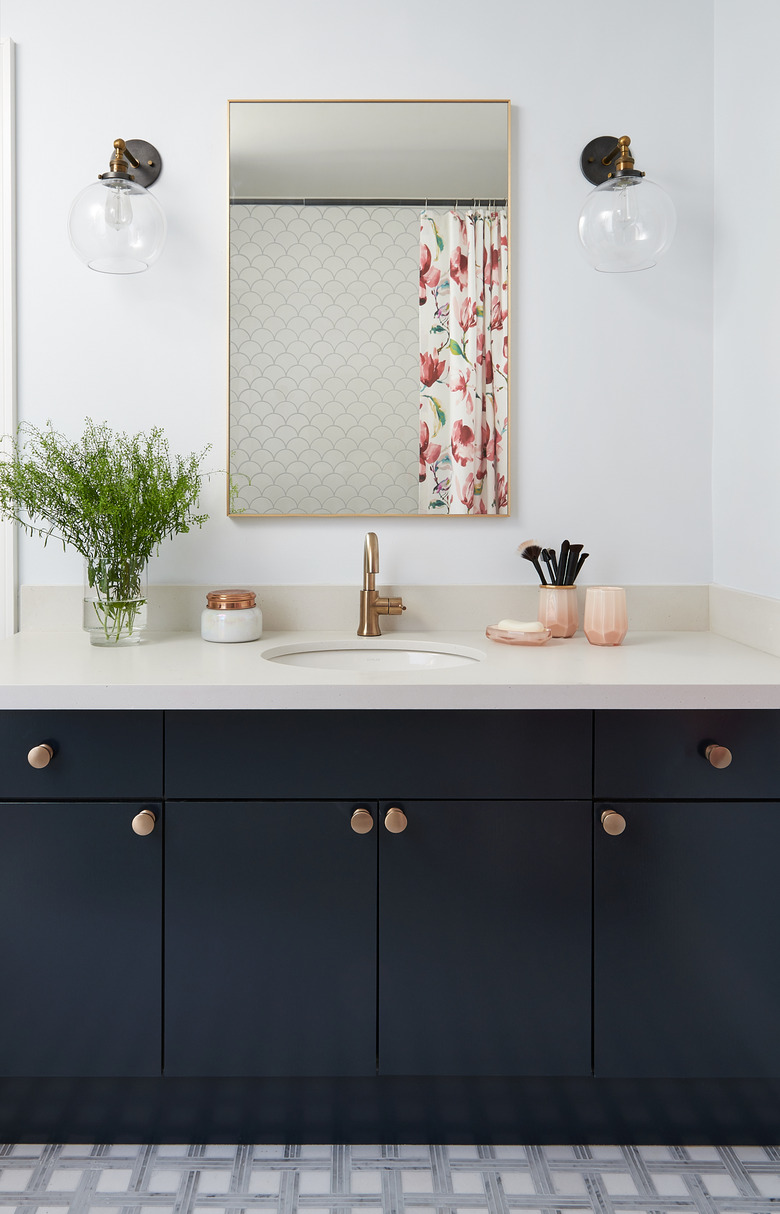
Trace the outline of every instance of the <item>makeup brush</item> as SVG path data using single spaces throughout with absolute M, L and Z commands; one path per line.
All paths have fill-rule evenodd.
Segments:
M 567 584 L 565 580 L 565 576 L 567 568 L 567 561 L 570 545 L 568 540 L 564 540 L 561 546 L 558 561 L 558 570 L 556 584 L 559 586 Z
M 564 584 L 569 585 L 574 584 L 576 574 L 575 572 L 580 553 L 583 547 L 582 543 L 570 546 L 567 561 L 567 566 Z
M 540 579 L 541 585 L 547 585 L 543 572 L 539 563 L 539 559 L 542 549 L 536 542 L 532 541 L 525 541 L 518 546 L 518 551 L 523 558 L 532 562 Z
M 553 566 L 554 558 L 554 553 L 546 548 L 542 550 L 542 558 L 547 566 L 551 586 L 555 581 L 556 571 Z
M 585 561 L 590 554 L 584 551 L 579 558 L 576 567 L 574 574 L 574 579 L 575 581 L 580 572 Z

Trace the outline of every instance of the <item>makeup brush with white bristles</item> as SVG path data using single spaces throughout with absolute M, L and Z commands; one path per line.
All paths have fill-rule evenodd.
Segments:
M 522 542 L 519 546 L 517 550 L 523 558 L 533 563 L 539 577 L 541 585 L 547 585 L 543 572 L 539 563 L 539 558 L 542 551 L 541 546 L 532 540 Z

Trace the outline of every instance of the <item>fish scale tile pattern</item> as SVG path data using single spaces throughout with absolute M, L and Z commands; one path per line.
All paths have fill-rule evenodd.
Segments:
M 419 367 L 419 208 L 412 207 L 275 206 L 236 203 L 230 207 L 230 438 L 231 512 L 251 514 L 412 514 L 418 513 Z
M 277 1214 L 461 1214 L 470 1212 L 544 1214 L 764 1214 L 780 1210 L 780 1151 L 778 1147 L 367 1145 L 56 1145 L 0 1144 L 0 1214 L 237 1214 L 241 1211 L 271 1211 Z

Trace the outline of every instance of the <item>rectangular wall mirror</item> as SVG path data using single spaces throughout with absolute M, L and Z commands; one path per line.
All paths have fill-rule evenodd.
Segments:
M 508 421 L 509 101 L 230 101 L 229 106 L 229 513 L 237 517 L 508 514 Z

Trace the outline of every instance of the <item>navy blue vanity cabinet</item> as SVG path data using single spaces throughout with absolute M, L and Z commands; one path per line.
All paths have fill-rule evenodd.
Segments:
M 376 987 L 376 825 L 366 834 L 351 829 L 354 810 L 367 809 L 374 821 L 377 807 L 370 802 L 291 801 L 275 802 L 167 802 L 165 919 L 166 923 L 165 1076 L 368 1076 L 376 1073 L 375 991 Z
M 387 1075 L 591 1075 L 590 951 L 591 947 L 591 801 L 468 801 L 396 802 L 408 821 L 403 833 L 380 832 L 379 981 L 379 1073 Z
M 173 798 L 220 799 L 360 798 L 364 795 L 437 799 L 562 799 L 591 797 L 592 713 L 580 711 L 458 711 L 457 707 L 446 711 L 398 710 L 274 711 L 172 711 L 166 713 L 166 795 Z
M 780 1076 L 780 879 L 780 712 L 690 712 L 596 713 L 595 817 L 594 1054 L 596 1077 L 669 1078 L 764 1078 Z M 732 758 L 727 767 L 714 767 L 707 757 L 707 746 L 727 748 Z M 619 814 L 626 824 L 622 834 L 608 835 L 602 824 L 603 813 Z
M 159 1076 L 161 1068 L 160 1035 L 161 1028 L 162 714 L 5 712 L 0 715 L 0 963 L 4 994 L 0 1002 L 0 1076 Z M 46 766 L 34 769 L 28 761 L 28 752 L 44 745 Z M 145 836 L 134 832 L 132 824 L 138 814 L 153 830 Z
M 590 1072 L 591 713 L 325 712 L 291 711 L 277 714 L 176 712 L 166 716 L 166 999 L 165 1075 L 582 1075 Z M 375 824 L 365 836 L 350 829 L 356 807 L 369 808 Z M 386 824 L 388 810 L 398 815 L 394 830 Z

